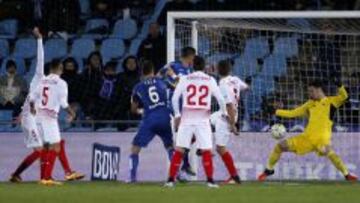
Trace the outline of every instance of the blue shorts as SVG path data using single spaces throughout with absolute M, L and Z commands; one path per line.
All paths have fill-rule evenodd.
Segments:
M 139 130 L 133 140 L 133 145 L 141 147 L 146 147 L 157 134 L 161 139 L 165 148 L 168 148 L 173 146 L 173 139 L 171 125 L 170 119 L 170 115 L 166 116 L 155 116 L 146 118 L 142 121 L 140 125 Z

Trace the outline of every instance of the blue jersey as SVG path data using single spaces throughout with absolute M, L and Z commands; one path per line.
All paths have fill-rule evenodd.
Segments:
M 144 111 L 144 118 L 148 117 L 148 116 L 153 114 L 157 116 L 169 116 L 170 112 L 168 107 L 168 103 L 169 99 L 168 98 L 167 87 L 165 83 L 161 79 L 154 77 L 143 80 L 134 87 L 132 97 L 133 100 L 143 107 Z
M 176 76 L 180 77 L 186 75 L 190 74 L 192 71 L 192 67 L 185 67 L 182 63 L 181 61 L 175 61 L 170 63 L 165 66 L 160 70 L 160 74 L 168 86 L 171 91 L 175 91 L 174 90 L 176 86 L 176 79 L 166 75 L 166 73 L 170 67 L 172 69 Z

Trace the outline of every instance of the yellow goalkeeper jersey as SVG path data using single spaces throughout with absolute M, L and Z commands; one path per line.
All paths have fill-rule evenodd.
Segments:
M 307 137 L 311 143 L 318 144 L 330 144 L 333 121 L 332 120 L 335 114 L 335 110 L 341 106 L 346 100 L 348 96 L 347 92 L 344 86 L 339 88 L 337 96 L 332 96 L 326 97 L 320 100 L 309 100 L 304 104 L 292 110 L 284 110 L 280 109 L 276 111 L 276 115 L 280 117 L 290 118 L 301 117 L 308 117 L 308 123 L 303 134 L 303 136 Z

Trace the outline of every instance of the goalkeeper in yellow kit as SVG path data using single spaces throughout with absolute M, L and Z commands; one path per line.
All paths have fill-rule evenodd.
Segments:
M 322 88 L 322 85 L 320 81 L 313 81 L 308 87 L 309 100 L 304 104 L 292 110 L 285 110 L 279 109 L 274 113 L 279 117 L 289 118 L 302 117 L 306 116 L 308 119 L 308 123 L 303 133 L 299 135 L 280 141 L 274 148 L 270 155 L 266 168 L 263 173 L 258 176 L 258 181 L 264 181 L 269 176 L 274 174 L 274 167 L 280 158 L 283 152 L 292 152 L 298 155 L 304 155 L 311 152 L 315 152 L 320 156 L 326 156 L 332 163 L 344 176 L 346 180 L 352 181 L 356 181 L 357 177 L 349 173 L 347 168 L 339 156 L 334 151 L 331 146 L 331 142 L 333 119 L 336 109 L 340 107 L 347 100 L 348 96 L 344 86 L 339 85 L 338 94 L 337 96 L 326 96 Z

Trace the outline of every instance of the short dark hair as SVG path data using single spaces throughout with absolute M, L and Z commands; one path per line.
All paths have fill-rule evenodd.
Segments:
M 142 65 L 142 74 L 144 75 L 148 75 L 154 72 L 154 66 L 152 62 L 148 60 L 145 60 Z
M 6 66 L 6 70 L 7 70 L 11 67 L 15 67 L 16 70 L 17 68 L 16 64 L 14 60 L 11 59 L 7 61 Z
M 105 64 L 103 71 L 104 69 L 104 71 L 109 69 L 112 70 L 116 71 L 116 69 L 118 62 L 113 60 L 110 61 Z
M 323 91 L 323 81 L 318 79 L 316 80 L 312 80 L 314 81 L 309 82 L 308 87 L 310 87 L 321 88 Z
M 61 59 L 53 59 L 52 61 L 51 59 L 50 66 L 50 71 L 57 71 L 62 63 Z
M 198 56 L 195 56 L 193 64 L 193 69 L 199 71 L 203 71 L 205 68 L 205 61 L 202 57 Z
M 226 76 L 230 74 L 232 67 L 232 66 L 229 60 L 222 60 L 218 62 L 217 69 L 220 76 Z
M 181 49 L 181 57 L 187 57 L 193 55 L 197 54 L 196 53 L 196 51 L 193 47 L 187 46 L 189 47 L 185 47 Z

